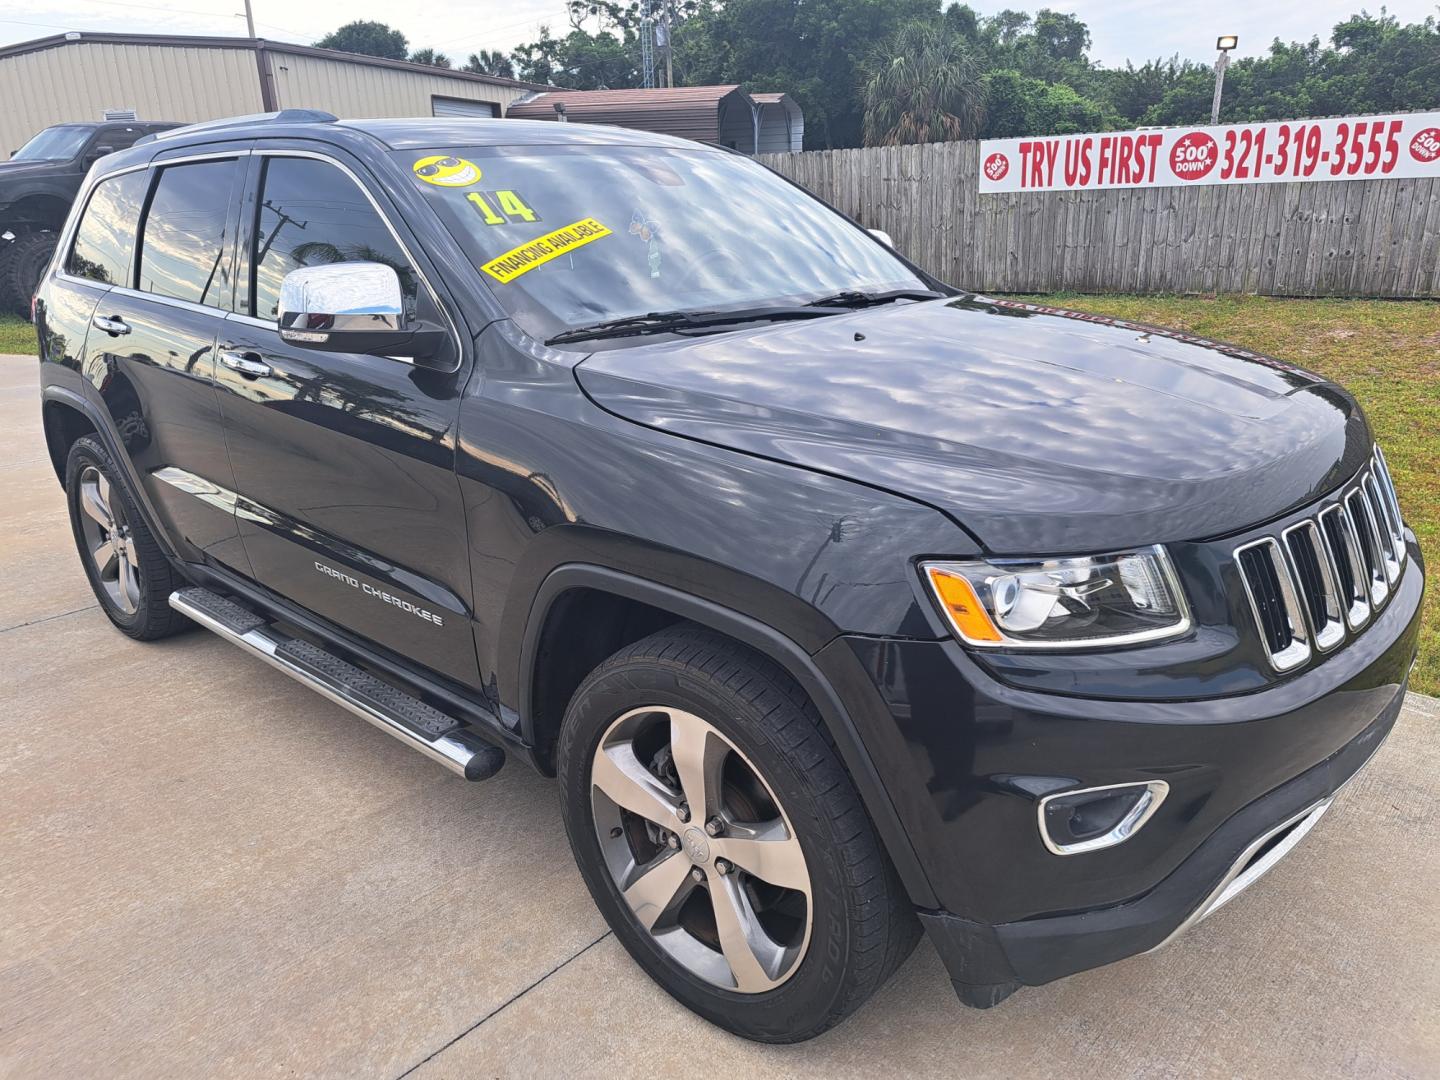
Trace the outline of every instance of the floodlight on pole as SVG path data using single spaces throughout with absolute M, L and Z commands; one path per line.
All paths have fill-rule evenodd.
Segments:
M 1238 46 L 1238 35 L 1222 35 L 1217 38 L 1216 46 L 1218 51 L 1218 55 L 1215 67 L 1215 86 L 1212 102 L 1211 125 L 1218 124 L 1225 71 L 1228 66 L 1230 52 Z

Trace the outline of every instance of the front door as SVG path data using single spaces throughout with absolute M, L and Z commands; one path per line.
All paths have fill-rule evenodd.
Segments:
M 247 294 L 223 328 L 218 346 L 220 396 L 237 488 L 240 527 L 256 580 L 273 592 L 412 661 L 472 686 L 478 679 L 471 628 L 466 524 L 455 472 L 457 420 L 465 369 L 439 373 L 386 357 L 304 350 L 282 340 L 276 329 L 280 285 L 287 272 L 304 267 L 344 261 L 383 262 L 397 269 L 412 305 L 421 286 L 419 273 L 357 181 L 333 161 L 312 156 L 256 154 L 244 206 L 242 291 Z

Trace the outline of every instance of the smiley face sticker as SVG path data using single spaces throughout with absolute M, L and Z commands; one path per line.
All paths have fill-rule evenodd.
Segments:
M 438 186 L 450 188 L 466 187 L 477 183 L 481 178 L 481 171 L 479 167 L 464 159 L 447 155 L 434 155 L 417 160 L 412 167 L 414 174 L 424 182 Z

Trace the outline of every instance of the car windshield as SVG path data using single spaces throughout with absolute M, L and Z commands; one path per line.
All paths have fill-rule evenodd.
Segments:
M 842 293 L 927 289 L 926 284 L 882 244 L 822 204 L 750 159 L 716 150 L 586 145 L 440 148 L 396 154 L 511 316 L 531 335 L 547 339 L 566 330 L 631 316 L 797 304 Z
M 38 133 L 13 154 L 11 160 L 68 160 L 76 155 L 89 137 L 92 129 L 82 125 L 60 125 L 48 128 Z

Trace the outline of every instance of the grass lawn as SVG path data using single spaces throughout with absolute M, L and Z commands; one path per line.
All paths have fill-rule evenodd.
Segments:
M 33 355 L 38 355 L 37 339 L 34 328 L 30 323 L 16 316 L 0 314 L 0 355 L 9 353 Z
M 1232 343 L 1302 365 L 1345 386 L 1359 399 L 1386 454 L 1400 497 L 1407 524 L 1416 531 L 1432 576 L 1440 571 L 1440 303 L 1430 301 L 1294 300 L 1247 297 L 1198 298 L 1082 295 L 1046 296 L 1042 302 L 1188 331 Z M 1440 694 L 1440 590 L 1432 580 L 1427 590 L 1419 663 L 1412 677 L 1412 688 L 1427 694 Z

